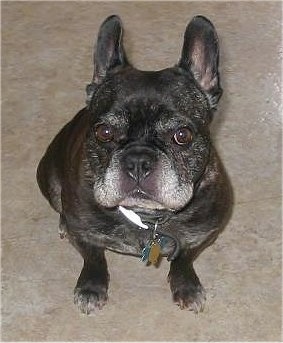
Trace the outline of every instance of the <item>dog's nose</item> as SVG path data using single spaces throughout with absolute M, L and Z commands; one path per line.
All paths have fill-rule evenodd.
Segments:
M 135 148 L 129 150 L 124 156 L 123 163 L 123 167 L 126 173 L 133 179 L 137 182 L 146 178 L 153 170 L 156 159 L 155 153 L 152 149 L 145 147 L 141 148 L 140 146 L 139 148 L 135 147 Z

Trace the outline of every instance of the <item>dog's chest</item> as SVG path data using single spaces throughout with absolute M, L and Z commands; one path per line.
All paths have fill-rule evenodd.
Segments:
M 120 253 L 138 256 L 142 256 L 143 250 L 154 241 L 153 232 L 153 227 L 146 230 L 130 224 L 126 225 L 113 225 L 104 229 L 90 228 L 86 230 L 84 229 L 77 231 L 76 229 L 75 235 L 81 239 L 95 246 L 97 246 Z M 160 245 L 160 255 L 166 256 L 174 251 L 175 245 L 173 240 L 168 237 L 159 235 L 156 240 Z M 75 232 L 69 232 L 73 235 Z

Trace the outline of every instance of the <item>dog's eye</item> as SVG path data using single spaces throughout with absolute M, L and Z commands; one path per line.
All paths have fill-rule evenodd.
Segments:
M 179 145 L 183 145 L 188 144 L 192 141 L 192 135 L 191 131 L 187 128 L 179 128 L 175 133 L 173 137 L 174 141 Z
M 96 127 L 95 132 L 96 138 L 102 142 L 109 142 L 113 140 L 114 136 L 113 128 L 111 126 L 104 124 L 100 124 Z

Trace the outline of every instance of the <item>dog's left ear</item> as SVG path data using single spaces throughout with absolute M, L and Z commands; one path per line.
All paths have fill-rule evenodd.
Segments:
M 219 57 L 219 52 L 218 37 L 215 29 L 212 23 L 206 18 L 202 16 L 195 16 L 187 27 L 184 36 L 184 41 L 181 58 L 178 64 L 179 67 L 190 71 L 198 84 L 207 95 L 212 109 L 216 109 L 219 100 L 222 94 L 222 90 L 220 86 L 218 67 Z
M 129 64 L 124 50 L 122 41 L 123 31 L 121 19 L 117 15 L 113 15 L 106 18 L 100 27 L 98 35 L 97 42 L 94 52 L 94 73 L 92 83 L 88 85 L 86 89 L 87 95 L 87 103 L 89 103 L 95 90 L 98 85 L 102 83 L 108 72 L 119 66 L 123 67 Z

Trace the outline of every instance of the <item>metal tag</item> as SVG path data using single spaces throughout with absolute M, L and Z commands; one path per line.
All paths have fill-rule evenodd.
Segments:
M 158 242 L 157 241 L 153 241 L 150 247 L 149 255 L 148 258 L 148 262 L 155 265 L 158 261 L 160 256 L 161 250 L 161 248 Z
M 149 255 L 150 249 L 150 244 L 148 244 L 143 248 L 142 252 L 142 256 L 141 258 L 142 262 L 148 262 Z

